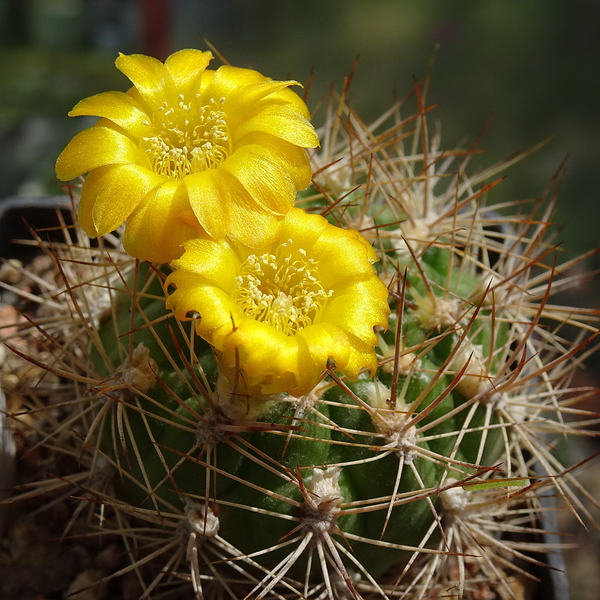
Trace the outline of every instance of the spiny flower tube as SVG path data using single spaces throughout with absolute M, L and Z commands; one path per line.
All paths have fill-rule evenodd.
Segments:
M 235 242 L 195 239 L 186 242 L 184 255 L 171 263 L 175 270 L 167 279 L 166 286 L 175 285 L 176 289 L 167 299 L 167 307 L 173 309 L 177 318 L 184 320 L 192 313 L 199 314 L 196 325 L 197 333 L 215 347 L 223 370 L 228 377 L 234 377 L 238 367 L 248 391 L 264 395 L 285 392 L 297 397 L 309 394 L 329 365 L 354 381 L 363 367 L 373 373 L 377 366 L 375 326 L 386 327 L 389 314 L 388 293 L 372 265 L 378 258 L 374 250 L 358 232 L 335 227 L 322 217 L 294 208 L 287 213 L 273 242 L 257 250 Z
M 172 54 L 164 63 L 144 55 L 119 55 L 115 65 L 135 84 L 127 93 L 105 92 L 83 100 L 70 112 L 70 116 L 92 115 L 102 117 L 95 125 L 74 137 L 57 159 L 56 172 L 59 179 L 68 181 L 89 172 L 83 185 L 78 213 L 80 223 L 90 237 L 102 236 L 127 221 L 124 242 L 125 250 L 134 257 L 155 262 L 167 262 L 181 255 L 181 242 L 204 235 L 219 240 L 230 234 L 245 245 L 259 247 L 271 241 L 282 218 L 293 205 L 297 191 L 306 188 L 312 176 L 305 148 L 319 146 L 317 134 L 309 121 L 309 111 L 298 95 L 288 89 L 296 81 L 274 81 L 252 70 L 225 65 L 214 71 L 206 69 L 213 54 L 189 49 Z

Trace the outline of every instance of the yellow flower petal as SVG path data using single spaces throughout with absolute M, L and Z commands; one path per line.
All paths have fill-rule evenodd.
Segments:
M 136 100 L 129 95 L 121 92 L 112 91 L 98 94 L 87 98 L 81 101 L 69 112 L 69 116 L 97 116 L 106 118 L 122 128 L 137 141 L 149 129 L 149 116 L 141 108 Z
M 186 286 L 181 280 L 177 280 L 178 289 L 167 299 L 167 308 L 172 308 L 177 318 L 181 320 L 189 319 L 189 313 L 198 313 L 197 328 L 198 333 L 206 339 L 211 340 L 216 337 L 219 341 L 232 330 L 232 318 L 242 320 L 236 307 L 232 301 L 230 296 L 218 287 L 198 283 L 192 286 Z M 171 276 L 166 281 L 167 287 L 171 282 Z
M 85 232 L 92 237 L 104 235 L 118 228 L 149 192 L 165 180 L 148 170 L 136 165 L 123 164 L 121 165 L 107 165 L 93 170 L 86 179 L 83 186 L 79 210 L 80 218 L 83 226 L 90 223 L 90 213 L 93 230 Z
M 262 132 L 253 132 L 243 137 L 238 143 L 237 148 L 241 150 L 242 147 L 253 146 L 255 153 L 262 155 L 269 159 L 273 164 L 279 164 L 282 170 L 290 175 L 295 186 L 296 190 L 304 190 L 311 182 L 312 172 L 309 160 L 305 149 L 278 138 Z
M 204 99 L 213 98 L 227 98 L 241 86 L 246 86 L 269 81 L 269 79 L 255 70 L 247 69 L 228 65 L 224 65 L 215 71 L 211 82 L 204 90 Z
M 359 295 L 371 298 L 378 298 L 385 305 L 387 305 L 387 290 L 385 290 L 379 286 L 379 281 L 368 276 L 365 278 L 349 278 L 345 281 L 340 282 L 336 287 L 335 297 L 340 297 L 346 295 L 354 296 Z
M 324 263 L 335 264 L 335 268 L 325 270 L 322 275 L 324 286 L 330 289 L 334 289 L 348 279 L 346 273 L 352 272 L 353 279 L 369 278 L 372 269 L 371 264 L 372 255 L 361 241 L 358 232 L 351 230 L 335 229 L 330 235 L 321 237 L 315 244 L 313 251 L 316 259 Z
M 255 248 L 271 243 L 276 236 L 281 219 L 265 212 L 256 205 L 245 190 L 239 186 L 241 189 L 236 191 L 231 207 L 230 236 L 248 247 Z
M 80 226 L 90 238 L 95 238 L 99 236 L 99 234 L 96 228 L 93 218 L 93 208 L 96 201 L 96 197 L 92 195 L 83 195 L 82 193 L 77 208 L 77 215 Z
M 184 274 L 189 273 L 195 275 L 202 276 L 204 281 L 220 288 L 228 294 L 232 292 L 235 282 L 235 276 L 242 262 L 230 244 L 224 241 L 218 242 L 208 239 L 190 239 L 185 244 L 186 253 L 180 258 L 172 262 L 172 267 L 179 270 Z M 202 263 L 198 264 L 195 257 L 202 256 Z
M 197 332 L 218 350 L 219 361 L 228 377 L 235 378 L 237 368 L 249 394 L 266 394 L 285 392 L 297 396 L 309 393 L 327 370 L 330 360 L 341 373 L 355 379 L 362 368 L 372 370 L 377 366 L 375 326 L 386 327 L 389 314 L 387 290 L 370 263 L 370 255 L 357 233 L 333 227 L 321 216 L 307 214 L 295 207 L 287 213 L 272 243 L 255 249 L 228 241 L 199 240 L 187 242 L 181 259 L 173 262 L 174 271 L 167 280 L 178 287 L 167 303 L 180 318 L 190 310 L 197 310 L 204 316 L 196 326 Z M 214 322 L 209 316 L 214 310 L 205 291 L 200 299 L 196 288 L 206 289 L 209 277 L 218 300 Z M 338 250 L 325 256 L 325 260 L 317 259 L 314 250 L 337 242 Z M 323 287 L 324 278 L 340 282 L 338 288 Z M 213 249 L 206 260 L 205 255 L 212 244 Z M 224 308 L 227 297 L 229 315 Z M 207 326 L 204 317 L 211 319 Z M 231 251 L 224 250 L 230 244 Z
M 286 108 L 274 104 L 265 108 L 257 114 L 240 123 L 235 132 L 237 137 L 233 139 L 234 143 L 247 134 L 256 131 L 261 131 L 295 144 L 307 148 L 314 148 L 319 146 L 319 139 L 314 129 L 306 117 Z
M 255 202 L 261 206 L 266 212 L 283 215 L 293 206 L 296 190 L 290 174 L 278 163 L 273 161 L 264 153 L 260 153 L 260 147 L 252 145 L 246 145 L 241 147 L 228 158 L 222 165 L 222 170 L 229 173 L 238 180 Z
M 250 385 L 256 385 L 256 376 L 259 380 L 264 373 L 269 371 L 269 367 L 286 348 L 288 343 L 287 336 L 280 332 L 273 330 L 268 324 L 242 317 L 238 320 L 233 320 L 234 327 L 227 336 L 213 341 L 217 349 L 224 352 L 239 349 L 244 354 L 240 357 L 244 365 L 244 373 L 251 378 Z
M 312 254 L 313 255 L 312 249 L 317 240 L 319 240 L 325 229 L 329 229 L 331 226 L 325 218 L 321 216 L 307 213 L 303 210 L 294 207 L 286 216 L 280 227 L 279 236 L 281 240 L 293 239 L 297 246 Z
M 180 218 L 189 208 L 188 197 L 181 181 L 168 181 L 148 193 L 128 218 L 123 243 L 125 249 L 131 256 L 144 256 L 146 260 L 158 263 L 169 262 L 173 257 L 178 256 L 183 252 L 182 243 L 199 233 L 200 228 L 198 223 L 196 227 Z
M 173 54 L 166 59 L 165 66 L 169 72 L 175 85 L 181 94 L 186 94 L 189 89 L 193 89 L 199 86 L 200 81 L 206 68 L 213 57 L 212 52 L 204 52 L 194 49 L 184 49 Z
M 202 97 L 206 97 L 204 95 L 205 90 L 210 86 L 214 78 L 215 72 L 214 70 L 206 69 L 203 74 L 199 82 L 199 85 L 197 93 Z
M 207 170 L 200 173 L 190 175 L 183 179 L 187 190 L 190 205 L 199 222 L 209 235 L 216 240 L 222 239 L 230 230 L 231 214 L 231 191 L 232 183 L 219 172 L 215 170 Z
M 294 203 L 297 190 L 307 188 L 312 171 L 304 148 L 318 144 L 316 134 L 307 119 L 309 112 L 302 100 L 289 88 L 293 81 L 275 82 L 257 72 L 225 65 L 214 72 L 206 68 L 212 56 L 209 52 L 183 50 L 170 56 L 164 64 L 150 57 L 139 55 L 119 55 L 115 65 L 135 84 L 126 94 L 116 92 L 101 94 L 80 102 L 70 114 L 102 116 L 99 124 L 74 138 L 57 160 L 57 175 L 66 181 L 88 172 L 92 182 L 86 186 L 80 213 L 85 229 L 95 236 L 114 226 L 119 216 L 127 218 L 126 249 L 139 259 L 171 261 L 181 254 L 180 244 L 187 235 L 206 234 L 218 240 L 229 236 L 251 247 L 260 247 L 274 240 L 278 224 Z M 134 175 L 130 185 L 110 207 L 106 190 L 124 190 L 123 180 L 110 185 L 104 174 L 125 172 L 115 169 L 94 173 L 107 165 L 131 165 Z M 173 182 L 151 194 L 158 184 L 140 180 L 139 169 L 152 172 L 160 183 Z M 153 209 L 146 202 L 157 203 Z M 91 197 L 97 190 L 99 199 Z
M 299 94 L 292 90 L 286 89 L 273 92 L 267 99 L 274 104 L 278 104 L 283 106 L 287 106 L 293 111 L 301 115 L 307 119 L 310 119 L 311 115 L 309 110 L 303 99 L 301 98 Z M 301 87 L 301 84 L 296 83 Z
M 347 336 L 343 329 L 331 323 L 326 322 L 322 322 L 310 326 L 298 332 L 297 336 L 302 337 L 305 341 L 310 355 L 317 366 L 320 374 L 327 368 L 327 364 L 330 359 L 334 361 L 336 370 L 343 371 L 347 365 L 350 353 L 349 341 Z
M 344 370 L 344 375 L 355 382 L 361 371 L 367 369 L 372 377 L 377 369 L 377 359 L 375 353 L 371 351 L 371 346 L 357 340 L 352 343 L 348 362 Z
M 292 394 L 298 397 L 309 393 L 312 388 L 304 387 L 297 383 L 297 373 L 302 371 L 298 367 L 291 371 L 286 371 L 266 381 L 262 381 L 255 386 L 259 389 L 259 393 L 265 396 L 270 396 L 290 390 Z M 286 362 L 291 362 L 290 358 L 286 356 Z
M 137 54 L 133 55 L 120 54 L 115 63 L 118 69 L 132 81 L 143 100 L 151 111 L 165 110 L 169 104 L 175 103 L 178 99 L 176 95 L 174 83 L 168 71 L 160 61 L 152 57 Z
M 262 394 L 288 393 L 294 396 L 299 397 L 307 394 L 311 391 L 322 374 L 323 369 L 318 366 L 310 356 L 307 345 L 302 337 L 297 336 L 293 338 L 288 338 L 288 343 L 278 354 L 275 361 L 271 364 L 269 373 L 257 384 Z
M 367 303 L 357 302 L 357 296 L 351 295 L 345 295 L 340 297 L 331 299 L 328 303 L 323 314 L 323 321 L 330 322 L 344 330 L 349 331 L 363 342 L 373 347 L 377 345 L 377 338 L 373 330 L 374 325 L 386 326 L 389 312 L 382 304 L 379 298 L 372 299 Z
M 246 245 L 251 247 L 262 246 L 272 241 L 276 233 L 280 219 L 272 215 L 259 205 L 256 200 L 242 185 L 239 180 L 223 169 L 220 173 L 204 172 L 201 177 L 190 176 L 184 180 L 187 186 L 191 206 L 198 220 L 210 236 L 217 240 L 222 239 L 226 233 Z M 206 174 L 208 174 L 209 190 L 205 186 L 207 181 Z
M 304 340 L 298 337 L 276 336 L 262 323 L 245 319 L 239 328 L 224 337 L 221 346 L 223 350 L 222 361 L 229 376 L 235 376 L 236 360 L 244 364 L 243 379 L 250 391 L 253 387 L 261 394 L 268 395 L 286 392 L 299 396 L 309 393 L 322 372 L 310 356 Z M 231 349 L 237 349 L 237 354 L 232 353 Z
M 57 177 L 62 181 L 69 181 L 89 171 L 105 165 L 126 164 L 130 163 L 145 164 L 145 158 L 133 141 L 124 134 L 109 127 L 95 126 L 81 132 L 74 137 L 57 159 L 56 168 Z
M 292 85 L 300 85 L 295 81 L 276 81 L 268 80 L 260 83 L 256 83 L 239 87 L 233 90 L 227 98 L 227 110 L 235 114 L 242 114 L 256 110 L 261 111 L 261 101 L 269 96 L 266 103 L 270 103 L 274 98 L 280 98 L 282 89 L 287 91 L 284 94 L 284 100 L 288 103 L 292 102 L 298 96 L 286 88 Z M 303 105 L 301 114 L 308 113 L 308 109 Z M 232 121 L 234 126 L 238 125 L 238 121 Z M 309 115 L 305 114 L 303 116 L 307 117 Z

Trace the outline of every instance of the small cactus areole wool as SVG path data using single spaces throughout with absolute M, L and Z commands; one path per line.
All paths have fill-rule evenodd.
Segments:
M 183 256 L 172 263 L 175 270 L 167 279 L 167 285 L 177 286 L 166 303 L 182 321 L 191 313 L 198 313 L 197 332 L 217 349 L 224 373 L 232 377 L 238 363 L 246 385 L 257 393 L 270 394 L 285 392 L 300 397 L 310 392 L 329 366 L 353 379 L 366 367 L 372 374 L 377 367 L 375 326 L 386 328 L 389 313 L 387 288 L 381 281 L 372 265 L 378 258 L 371 246 L 355 230 L 344 230 L 330 224 L 322 217 L 294 208 L 285 216 L 274 242 L 257 250 L 234 242 L 197 239 L 186 242 Z
M 297 191 L 306 188 L 310 181 L 311 171 L 305 149 L 319 146 L 318 137 L 309 120 L 309 111 L 298 95 L 288 89 L 296 81 L 274 81 L 252 70 L 223 65 L 215 71 L 206 70 L 213 54 L 189 49 L 172 54 L 164 63 L 144 55 L 119 55 L 115 65 L 135 84 L 127 93 L 105 92 L 83 100 L 70 112 L 70 116 L 91 115 L 101 117 L 97 124 L 75 136 L 58 158 L 56 168 L 57 177 L 66 182 L 89 172 L 83 186 L 79 207 L 79 222 L 90 237 L 98 237 L 110 232 L 126 221 L 124 244 L 126 251 L 134 257 L 155 262 L 167 262 L 181 255 L 181 242 L 203 235 L 219 240 L 230 234 L 244 244 L 257 247 L 272 241 L 281 218 L 293 205 Z

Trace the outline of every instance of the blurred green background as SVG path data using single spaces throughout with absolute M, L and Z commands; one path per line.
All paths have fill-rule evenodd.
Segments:
M 203 35 L 233 64 L 252 67 L 276 79 L 291 76 L 305 83 L 314 65 L 315 73 L 308 104 L 315 106 L 333 83 L 339 90 L 357 55 L 358 66 L 351 90 L 351 102 L 365 121 L 375 117 L 392 103 L 394 87 L 401 96 L 412 88 L 412 76 L 424 77 L 437 43 L 429 101 L 441 104 L 430 117 L 441 124 L 443 146 L 450 148 L 464 141 L 472 142 L 487 120 L 494 117 L 482 143 L 488 154 L 478 162 L 488 164 L 531 146 L 555 132 L 560 134 L 546 147 L 510 171 L 501 193 L 510 198 L 537 196 L 562 160 L 569 155 L 557 221 L 563 226 L 560 237 L 572 252 L 586 251 L 598 245 L 600 182 L 599 176 L 600 99 L 600 3 L 592 0 L 311 0 L 296 1 L 264 0 L 0 0 L 0 197 L 21 193 L 57 192 L 53 177 L 53 160 L 73 133 L 90 124 L 83 119 L 68 119 L 65 114 L 81 97 L 109 89 L 126 89 L 128 82 L 112 65 L 117 52 L 143 52 L 160 56 L 184 47 L 204 48 Z
M 510 170 L 496 194 L 497 201 L 538 197 L 564 158 L 568 158 L 556 220 L 559 225 L 557 241 L 563 241 L 569 257 L 599 246 L 600 202 L 600 75 L 600 2 L 594 0 L 173 0 L 0 0 L 0 199 L 16 195 L 61 193 L 53 174 L 55 158 L 74 133 L 94 122 L 65 116 L 77 101 L 96 92 L 129 87 L 128 80 L 113 67 L 118 52 L 141 52 L 161 57 L 186 46 L 204 49 L 203 35 L 234 65 L 253 67 L 274 79 L 294 78 L 304 83 L 315 68 L 308 104 L 314 108 L 333 84 L 339 91 L 357 56 L 359 60 L 349 98 L 362 119 L 370 121 L 391 105 L 395 93 L 400 97 L 412 89 L 412 77 L 423 78 L 438 44 L 427 101 L 441 105 L 427 117 L 432 128 L 439 122 L 445 149 L 473 142 L 489 117 L 494 116 L 481 145 L 486 151 L 473 166 L 488 165 L 530 147 L 555 133 L 557 138 Z M 572 579 L 577 582 L 576 598 L 597 598 L 597 587 L 589 571 L 577 572 L 585 563 L 586 550 L 571 562 Z M 598 308 L 599 285 L 595 279 L 574 289 L 575 302 Z M 582 383 L 598 384 L 599 359 L 590 364 Z M 589 258 L 587 268 L 600 268 L 598 257 Z M 589 478 L 598 493 L 598 475 Z

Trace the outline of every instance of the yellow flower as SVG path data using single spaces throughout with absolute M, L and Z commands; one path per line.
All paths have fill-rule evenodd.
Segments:
M 173 309 L 177 318 L 183 320 L 190 317 L 191 312 L 200 314 L 196 325 L 197 333 L 216 348 L 224 373 L 233 378 L 237 360 L 246 388 L 264 394 L 286 392 L 298 397 L 310 392 L 331 362 L 336 370 L 355 380 L 363 367 L 373 373 L 377 366 L 375 326 L 386 327 L 389 314 L 386 288 L 371 265 L 378 260 L 374 250 L 358 232 L 332 226 L 322 217 L 294 208 L 287 213 L 273 242 L 258 250 L 234 242 L 197 239 L 186 241 L 184 255 L 172 263 L 175 271 L 169 275 L 165 286 L 175 285 L 176 289 L 167 299 L 167 307 Z
M 79 219 L 86 233 L 92 237 L 101 236 L 115 229 L 127 219 L 124 246 L 132 256 L 156 262 L 167 262 L 181 254 L 180 244 L 187 239 L 207 235 L 219 241 L 229 234 L 246 245 L 259 247 L 273 239 L 279 222 L 294 203 L 296 191 L 307 187 L 312 175 L 305 148 L 318 146 L 318 136 L 310 123 L 308 109 L 298 95 L 287 88 L 295 81 L 274 81 L 255 71 L 226 65 L 214 71 L 206 69 L 213 54 L 196 50 L 182 50 L 170 56 L 164 63 L 144 55 L 119 55 L 115 65 L 135 84 L 127 93 L 105 92 L 83 100 L 70 112 L 69 116 L 92 115 L 102 117 L 97 124 L 75 136 L 58 158 L 56 168 L 57 177 L 66 182 L 86 173 L 79 206 Z

